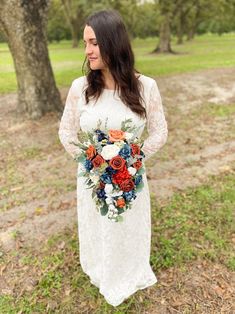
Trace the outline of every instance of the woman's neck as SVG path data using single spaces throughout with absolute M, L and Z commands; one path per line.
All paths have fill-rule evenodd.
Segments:
M 110 89 L 114 89 L 115 85 L 115 83 L 112 75 L 109 70 L 103 69 L 105 70 L 102 70 L 103 79 L 104 79 L 105 88 Z

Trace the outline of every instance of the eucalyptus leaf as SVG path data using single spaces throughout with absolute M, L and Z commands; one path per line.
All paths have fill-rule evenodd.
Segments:
M 78 174 L 77 177 L 81 177 L 85 176 L 86 172 L 82 172 Z
M 141 174 L 145 173 L 145 171 L 144 167 L 141 167 L 137 172 L 138 175 L 143 175 Z
M 144 183 L 143 182 L 139 183 L 139 184 L 136 188 L 136 192 L 140 192 L 143 188 L 144 187 Z
M 117 218 L 116 216 L 117 222 L 122 222 L 124 220 L 123 216 L 119 215 L 121 216 L 117 216 Z
M 104 216 L 108 213 L 108 206 L 105 202 L 102 207 L 100 209 L 101 215 Z

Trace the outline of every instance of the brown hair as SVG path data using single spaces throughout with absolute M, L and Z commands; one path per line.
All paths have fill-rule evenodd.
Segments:
M 103 61 L 108 67 L 113 77 L 115 84 L 115 90 L 118 90 L 121 99 L 130 109 L 141 117 L 146 117 L 146 111 L 141 103 L 141 99 L 144 101 L 140 93 L 141 83 L 136 76 L 135 73 L 139 73 L 134 67 L 135 60 L 126 28 L 119 13 L 115 10 L 101 10 L 89 16 L 85 22 L 85 25 L 91 26 L 94 31 Z M 86 104 L 88 103 L 90 97 L 98 98 L 101 94 L 105 85 L 103 79 L 101 70 L 91 70 L 86 56 L 83 64 L 82 69 L 87 78 L 88 86 L 85 91 Z M 86 62 L 86 71 L 84 71 L 84 66 Z

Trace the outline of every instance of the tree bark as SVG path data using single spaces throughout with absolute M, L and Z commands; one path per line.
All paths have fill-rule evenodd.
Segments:
M 183 44 L 183 27 L 185 20 L 184 22 L 184 18 L 182 10 L 182 8 L 179 13 L 179 16 L 177 22 L 177 44 Z
M 56 86 L 48 52 L 45 29 L 49 2 L 46 0 L 0 0 L 1 7 L 0 14 L 0 27 L 8 43 L 14 62 L 16 72 L 18 87 L 18 112 L 27 114 L 30 118 L 35 119 L 39 118 L 47 112 L 52 111 L 62 111 L 62 105 L 60 95 Z
M 78 46 L 79 36 L 79 32 L 76 21 L 71 21 L 70 25 L 72 37 L 72 48 L 77 48 Z
M 171 48 L 171 37 L 170 22 L 170 18 L 168 14 L 165 14 L 162 18 L 162 20 L 160 28 L 159 41 L 158 45 L 154 51 L 153 52 L 167 53 L 171 53 L 173 52 Z

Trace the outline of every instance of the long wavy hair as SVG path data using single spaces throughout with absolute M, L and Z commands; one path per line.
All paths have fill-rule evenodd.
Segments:
M 108 68 L 115 82 L 115 90 L 117 90 L 120 98 L 124 103 L 124 104 L 141 117 L 146 117 L 146 111 L 144 106 L 142 105 L 141 100 L 145 101 L 141 96 L 140 90 L 143 88 L 142 84 L 137 78 L 135 73 L 141 73 L 134 68 L 135 61 L 128 34 L 125 26 L 119 13 L 115 10 L 101 10 L 89 16 L 86 20 L 84 26 L 86 25 L 91 27 L 95 33 L 101 56 L 104 63 Z M 86 56 L 82 68 L 83 74 L 86 74 L 88 85 L 85 91 L 86 104 L 88 103 L 90 98 L 94 98 L 97 100 L 105 87 L 105 83 L 102 74 L 101 70 L 92 70 L 89 65 L 89 61 Z M 86 70 L 83 69 L 86 64 Z

